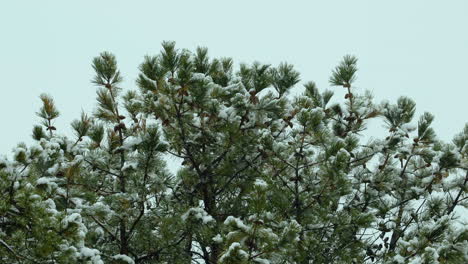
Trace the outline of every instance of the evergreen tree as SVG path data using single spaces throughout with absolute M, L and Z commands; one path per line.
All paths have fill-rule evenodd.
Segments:
M 210 59 L 206 48 L 200 47 L 194 52 L 176 49 L 174 42 L 163 42 L 160 55 L 144 57 L 136 83 L 139 89 L 123 91 L 120 86 L 123 80 L 114 55 L 104 51 L 91 62 L 96 76 L 91 80 L 97 87 L 97 107 L 93 113 L 84 113 L 71 124 L 74 134 L 71 138 L 58 134 L 54 122 L 60 115 L 49 95 L 41 95 L 42 107 L 37 114 L 42 120 L 41 125 L 34 126 L 32 135 L 36 143 L 29 147 L 22 143 L 16 148 L 12 160 L 0 160 L 0 261 L 7 263 L 210 263 L 464 263 L 468 261 L 468 230 L 457 208 L 467 207 L 468 159 L 468 126 L 449 143 L 438 140 L 431 126 L 434 117 L 426 112 L 415 122 L 415 101 L 401 96 L 396 103 L 375 103 L 370 92 L 359 92 L 354 84 L 357 78 L 357 58 L 347 55 L 332 72 L 330 83 L 335 89 L 320 91 L 314 82 L 305 82 L 303 94 L 293 97 L 288 94 L 300 81 L 300 75 L 291 64 L 282 63 L 276 67 L 256 62 L 250 65 L 241 64 L 236 71 L 232 58 Z M 365 140 L 366 124 L 372 119 L 382 119 L 389 133 L 377 139 Z M 169 172 L 163 158 L 178 158 L 182 163 L 175 176 Z M 345 98 L 344 103 L 334 98 L 335 93 Z

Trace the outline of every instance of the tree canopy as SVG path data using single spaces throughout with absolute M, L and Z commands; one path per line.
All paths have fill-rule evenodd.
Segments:
M 272 263 L 468 263 L 468 229 L 458 209 L 468 207 L 468 125 L 449 142 L 439 140 L 431 126 L 434 116 L 428 112 L 415 118 L 416 104 L 411 98 L 401 97 L 395 102 L 376 103 L 368 91 L 360 91 L 354 86 L 357 76 L 357 57 L 347 55 L 331 73 L 329 90 L 320 90 L 314 82 L 305 82 L 303 94 L 292 96 L 288 93 L 299 85 L 300 75 L 291 64 L 284 63 L 274 66 L 258 62 L 236 66 L 231 58 L 209 58 L 207 48 L 199 47 L 194 52 L 177 49 L 174 42 L 163 42 L 160 54 L 145 57 L 140 66 L 135 90 L 121 88 L 123 78 L 113 54 L 105 51 L 91 61 L 96 74 L 91 82 L 97 86 L 97 104 L 93 113 L 84 113 L 70 124 L 75 135 L 65 135 L 53 124 L 60 114 L 50 95 L 40 95 L 43 106 L 37 113 L 42 122 L 33 128 L 34 145 L 18 144 L 11 159 L 0 159 L 0 263 L 192 263 L 223 264 Z M 383 121 L 387 133 L 369 139 L 366 127 L 371 119 Z M 169 157 L 180 159 L 180 167 L 174 175 L 164 160 Z

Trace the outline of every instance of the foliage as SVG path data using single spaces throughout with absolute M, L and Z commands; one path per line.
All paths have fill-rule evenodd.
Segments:
M 92 61 L 96 74 L 92 81 L 97 87 L 97 107 L 93 114 L 82 113 L 81 118 L 70 123 L 75 135 L 69 138 L 59 134 L 53 124 L 59 113 L 51 96 L 41 95 L 43 105 L 38 114 L 43 124 L 34 126 L 32 135 L 36 143 L 29 147 L 19 143 L 11 159 L 0 160 L 0 261 L 6 263 L 323 263 L 464 263 L 468 261 L 468 231 L 458 210 L 467 206 L 468 160 L 468 126 L 449 143 L 438 140 L 431 126 L 434 116 L 426 112 L 415 122 L 416 103 L 402 96 L 394 103 L 375 104 L 369 92 L 359 92 L 353 85 L 357 78 L 357 58 L 347 55 L 332 72 L 329 84 L 345 88 L 345 101 L 341 103 L 332 97 L 342 91 L 319 90 L 314 82 L 305 82 L 303 94 L 293 97 L 288 93 L 301 79 L 292 65 L 283 63 L 276 67 L 255 62 L 251 65 L 241 64 L 236 72 L 231 58 L 210 59 L 206 48 L 197 48 L 195 53 L 177 49 L 174 42 L 163 42 L 160 55 L 144 57 L 136 83 L 139 89 L 123 91 L 120 86 L 123 80 L 114 55 L 105 51 Z M 389 132 L 381 138 L 365 141 L 366 126 L 371 119 L 382 119 Z M 182 162 L 175 176 L 169 173 L 165 158 L 176 158 Z

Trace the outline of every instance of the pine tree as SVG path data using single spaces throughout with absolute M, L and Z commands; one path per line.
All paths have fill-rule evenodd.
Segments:
M 71 142 L 67 139 L 54 133 L 56 129 L 52 123 L 59 115 L 52 98 L 47 95 L 40 95 L 43 105 L 37 114 L 42 120 L 42 124 L 48 133 L 40 126 L 35 126 L 33 130 L 33 138 L 37 140 L 37 144 L 29 148 L 24 144 L 18 144 L 13 155 L 14 161 L 2 160 L 0 164 L 0 170 L 1 181 L 0 188 L 2 195 L 0 212 L 1 216 L 0 251 L 0 260 L 5 263 L 75 263 L 81 261 L 89 260 L 95 263 L 103 263 L 98 250 L 85 247 L 86 236 L 88 235 L 81 209 L 69 205 L 74 201 L 76 190 L 72 188 L 73 178 L 80 174 L 80 163 L 70 153 Z
M 370 92 L 361 92 L 354 86 L 357 79 L 357 58 L 347 55 L 333 71 L 329 80 L 333 90 L 320 91 L 314 82 L 306 82 L 302 95 L 293 97 L 288 94 L 300 81 L 300 74 L 287 62 L 276 67 L 256 62 L 250 65 L 240 64 L 236 71 L 232 58 L 210 59 L 207 48 L 200 47 L 194 52 L 177 49 L 174 42 L 163 42 L 160 55 L 144 57 L 136 83 L 138 90 L 125 90 L 121 86 L 123 80 L 114 54 L 103 52 L 91 62 L 96 74 L 91 82 L 97 86 L 97 107 L 93 113 L 85 113 L 71 123 L 74 135 L 66 137 L 53 124 L 60 114 L 50 96 L 41 94 L 42 107 L 37 114 L 41 119 L 41 125 L 34 126 L 32 135 L 36 142 L 33 146 L 18 145 L 11 160 L 0 160 L 0 261 L 7 263 L 210 263 L 464 263 L 468 261 L 468 231 L 457 209 L 467 206 L 468 162 L 468 125 L 449 144 L 438 140 L 431 125 L 435 116 L 425 113 L 415 121 L 415 101 L 401 96 L 396 103 L 375 103 Z M 365 140 L 366 126 L 371 119 L 382 119 L 389 133 L 380 138 Z M 176 175 L 170 173 L 165 162 L 166 157 L 182 161 Z

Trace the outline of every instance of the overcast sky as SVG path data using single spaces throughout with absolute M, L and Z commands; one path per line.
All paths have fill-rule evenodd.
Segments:
M 112 51 L 116 56 L 125 79 L 124 88 L 134 89 L 138 66 L 144 55 L 158 54 L 162 40 L 174 40 L 179 48 L 193 49 L 199 46 L 208 46 L 211 57 L 230 56 L 238 63 L 258 61 L 275 65 L 283 61 L 294 64 L 301 73 L 302 82 L 314 80 L 321 89 L 330 88 L 328 81 L 331 70 L 345 54 L 355 54 L 359 59 L 358 88 L 372 90 L 378 102 L 386 99 L 393 101 L 402 94 L 411 97 L 417 102 L 418 115 L 427 110 L 435 114 L 435 129 L 441 139 L 447 140 L 460 131 L 468 120 L 468 107 L 465 103 L 468 97 L 467 63 L 468 59 L 468 1 L 328 1 L 239 1 L 101 1 L 32 1 L 0 1 L 0 108 L 2 128 L 0 132 L 0 153 L 6 154 L 20 141 L 31 143 L 31 128 L 40 120 L 34 115 L 40 106 L 39 94 L 47 93 L 53 96 L 61 113 L 56 125 L 59 132 L 70 133 L 69 123 L 79 116 L 82 109 L 90 113 L 94 109 L 95 87 L 89 82 L 93 75 L 91 60 L 102 51 Z M 341 90 L 334 88 L 339 96 L 343 95 Z

